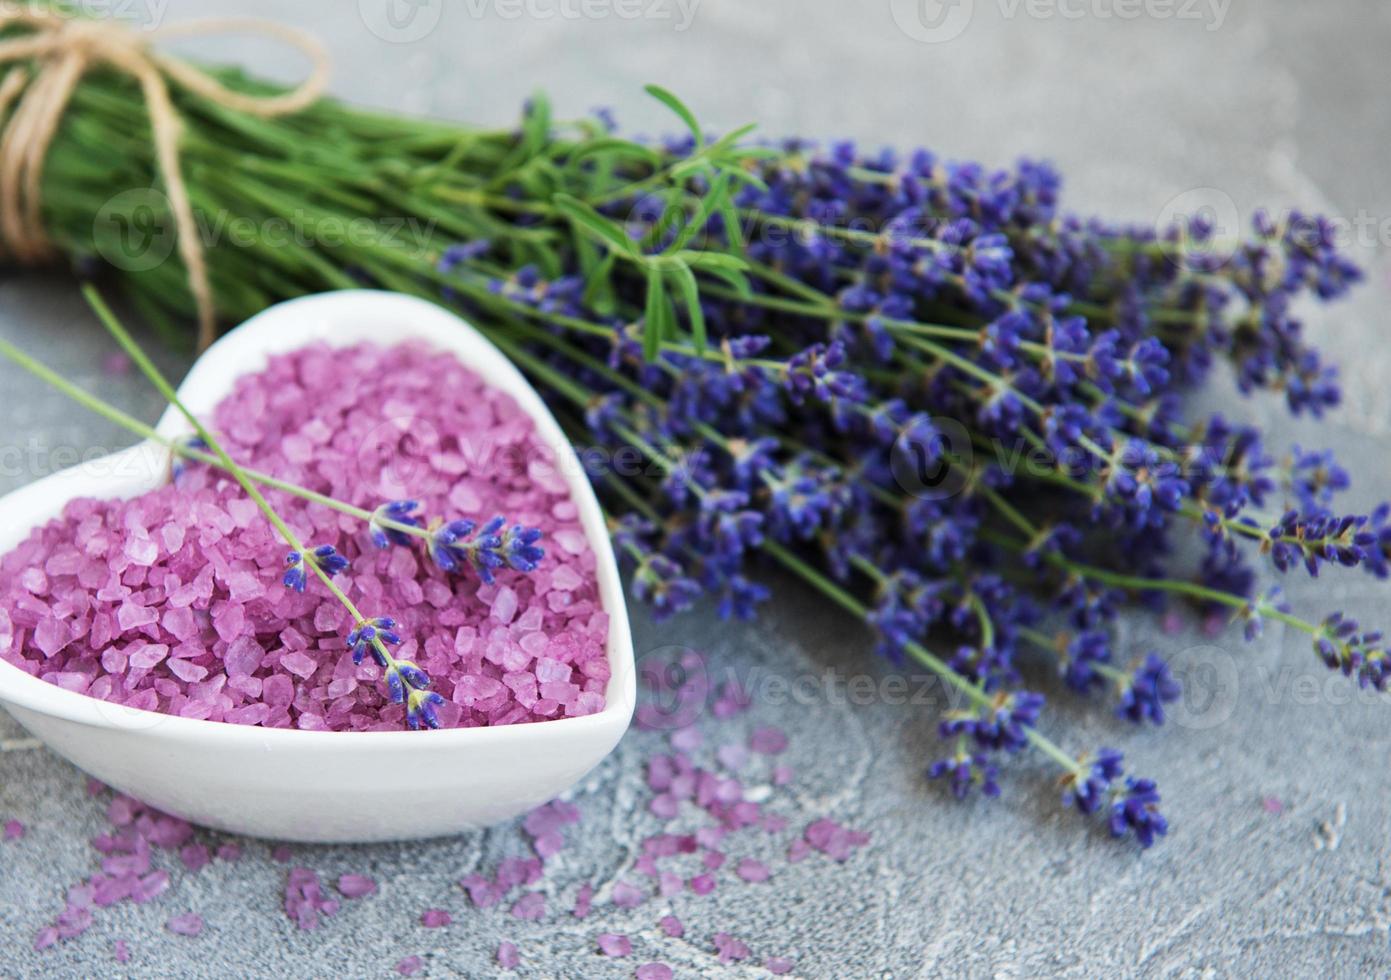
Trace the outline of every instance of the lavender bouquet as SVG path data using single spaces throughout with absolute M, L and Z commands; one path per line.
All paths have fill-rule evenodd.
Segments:
M 1040 161 L 1000 171 L 918 150 L 906 155 L 752 137 L 751 127 L 712 137 L 674 95 L 652 86 L 683 134 L 657 142 L 621 139 L 608 115 L 561 123 L 534 97 L 517 128 L 497 131 L 373 114 L 325 100 L 291 116 L 257 119 L 179 89 L 182 169 L 198 216 L 217 310 L 231 323 L 287 296 L 365 284 L 422 295 L 461 309 L 526 371 L 547 396 L 591 466 L 636 595 L 666 617 L 708 598 L 724 616 L 751 617 L 770 594 L 762 573 L 780 568 L 865 623 L 879 656 L 933 670 L 961 699 L 941 720 L 942 754 L 923 768 L 958 796 L 999 793 L 999 763 L 1025 749 L 1041 753 L 1062 775 L 1065 803 L 1146 847 L 1167 830 L 1155 783 L 1126 772 L 1120 753 L 1103 748 L 1077 754 L 1047 720 L 1043 695 L 1023 687 L 1021 664 L 1044 663 L 1077 695 L 1110 697 L 1128 722 L 1160 724 L 1180 688 L 1157 654 L 1126 664 L 1112 647 L 1111 625 L 1125 604 L 1184 602 L 1236 621 L 1251 639 L 1272 619 L 1306 634 L 1316 657 L 1364 685 L 1385 689 L 1389 663 L 1381 636 L 1330 610 L 1296 614 L 1264 580 L 1268 569 L 1317 575 L 1330 563 L 1385 577 L 1391 546 L 1386 507 L 1356 515 L 1335 507 L 1349 479 L 1326 452 L 1298 450 L 1278 458 L 1257 428 L 1223 416 L 1195 417 L 1184 398 L 1227 360 L 1243 393 L 1280 392 L 1293 413 L 1318 417 L 1339 402 L 1336 374 L 1302 338 L 1299 304 L 1337 299 L 1360 277 L 1317 216 L 1257 216 L 1247 241 L 1221 244 L 1201 219 L 1157 231 L 1071 216 L 1059 208 L 1060 177 Z M 47 157 L 43 187 L 45 231 L 83 276 L 105 276 L 173 343 L 188 343 L 189 273 L 170 243 L 174 226 L 138 85 L 122 75 L 93 72 L 77 90 Z M 273 90 L 228 70 L 221 82 L 254 95 Z

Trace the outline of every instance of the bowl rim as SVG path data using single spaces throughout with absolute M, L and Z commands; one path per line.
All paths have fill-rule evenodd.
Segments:
M 272 728 L 182 717 L 109 702 L 51 684 L 0 658 L 0 702 L 71 722 L 114 731 L 148 732 L 195 741 L 250 740 L 268 748 L 292 742 L 304 746 L 351 736 L 355 748 L 382 749 L 409 742 L 417 749 L 570 738 L 628 728 L 636 704 L 636 665 L 625 598 L 616 558 L 605 532 L 596 548 L 593 528 L 604 529 L 604 514 L 574 450 L 538 393 L 504 354 L 467 321 L 436 303 L 407 294 L 368 289 L 346 289 L 308 295 L 275 304 L 227 332 L 197 358 L 176 391 L 194 413 L 206 412 L 229 392 L 237 379 L 267 363 L 270 357 L 320 342 L 339 347 L 368 340 L 332 325 L 369 316 L 403 320 L 390 344 L 423 340 L 445 350 L 481 376 L 487 385 L 507 392 L 533 420 L 542 439 L 567 464 L 561 468 L 595 557 L 600 605 L 610 617 L 606 653 L 611 671 L 603 710 L 584 716 L 505 725 L 447 729 L 351 732 Z M 146 440 L 125 449 L 61 470 L 0 497 L 0 527 L 7 511 L 24 507 L 46 510 L 49 516 L 6 528 L 7 551 L 25 539 L 40 523 L 55 518 L 71 500 L 90 495 L 79 490 L 44 508 L 35 506 L 49 485 L 81 481 L 83 469 L 105 462 L 117 464 L 146 455 L 167 469 L 170 452 L 156 441 Z M 177 436 L 192 431 L 172 404 L 155 427 L 162 435 Z M 148 479 L 125 488 L 127 496 L 149 491 Z M 243 368 L 226 369 L 240 360 Z

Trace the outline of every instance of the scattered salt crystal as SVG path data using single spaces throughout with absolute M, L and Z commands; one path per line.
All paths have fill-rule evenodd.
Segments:
M 438 928 L 447 926 L 452 923 L 452 915 L 446 910 L 435 908 L 431 908 L 424 911 L 421 915 L 420 919 L 422 925 L 428 928 Z
M 26 831 L 25 825 L 18 820 L 11 819 L 3 824 L 3 840 L 10 841 L 21 839 L 24 835 Z
M 585 882 L 578 891 L 572 912 L 574 918 L 583 919 L 589 915 L 594 890 L 592 885 Z
M 658 962 L 650 962 L 638 967 L 635 973 L 636 980 L 671 980 L 674 976 L 673 970 L 668 965 Z
M 207 865 L 211 859 L 206 845 L 197 843 L 185 845 L 179 852 L 180 859 L 189 872 L 197 872 Z
M 128 963 L 131 957 L 128 945 L 125 940 L 117 939 L 113 945 L 113 956 L 116 961 L 123 964 Z
M 740 860 L 736 868 L 736 872 L 741 879 L 751 883 L 766 882 L 770 876 L 770 871 L 764 863 L 750 858 Z
M 338 891 L 347 898 L 354 899 L 369 896 L 377 891 L 377 884 L 372 878 L 357 874 L 344 874 L 339 877 L 337 884 Z
M 417 955 L 413 955 L 402 959 L 395 965 L 395 971 L 404 976 L 413 976 L 420 972 L 423 967 L 423 961 L 421 957 Z
M 727 933 L 720 932 L 714 935 L 713 941 L 720 963 L 726 963 L 746 959 L 750 954 L 750 949 L 746 944 Z
M 544 917 L 546 906 L 545 894 L 538 892 L 529 892 L 521 897 L 511 908 L 511 914 L 518 919 L 536 921 Z
M 709 874 L 701 874 L 691 878 L 689 882 L 689 886 L 692 892 L 698 895 L 703 896 L 710 894 L 715 889 L 715 880 L 713 876 Z
M 503 941 L 499 943 L 496 955 L 498 965 L 505 969 L 515 969 L 520 963 L 520 957 L 517 947 L 512 942 Z
M 614 905 L 620 908 L 633 908 L 643 903 L 646 897 L 641 889 L 627 881 L 619 881 L 613 886 L 612 897 Z
M 792 971 L 794 965 L 793 961 L 787 958 L 779 956 L 769 956 L 764 963 L 764 968 L 770 973 L 774 975 L 783 975 Z
M 598 947 L 604 955 L 615 958 L 627 957 L 632 951 L 631 939 L 624 935 L 609 933 L 601 933 L 596 940 Z
M 729 743 L 720 746 L 716 752 L 716 756 L 722 766 L 728 770 L 736 772 L 742 769 L 747 763 L 749 759 L 749 751 L 742 745 L 735 743 Z
M 204 920 L 195 913 L 187 913 L 170 918 L 166 924 L 167 930 L 181 936 L 196 937 L 201 933 L 204 927 Z
M 788 742 L 787 736 L 781 729 L 774 727 L 761 727 L 754 730 L 750 737 L 749 747 L 755 751 L 763 754 L 772 755 L 780 754 L 787 748 Z

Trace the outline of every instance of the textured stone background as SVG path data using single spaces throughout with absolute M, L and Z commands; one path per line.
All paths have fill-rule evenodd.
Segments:
M 1146 616 L 1126 619 L 1124 648 L 1154 646 L 1173 658 L 1191 689 L 1178 723 L 1158 732 L 1123 729 L 1104 708 L 1058 699 L 1048 723 L 1074 749 L 1112 742 L 1161 783 L 1175 833 L 1147 854 L 1116 844 L 1059 809 L 1044 767 L 1026 760 L 1010 767 L 1004 800 L 957 806 L 919 777 L 934 752 L 934 709 L 820 697 L 816 705 L 758 703 L 751 718 L 790 729 L 799 790 L 775 805 L 798 825 L 825 813 L 874 833 L 873 844 L 842 867 L 818 859 L 780 870 L 772 887 L 723 887 L 710 899 L 677 902 L 689 939 L 665 942 L 653 929 L 656 908 L 532 925 L 466 909 L 454 880 L 488 855 L 519 847 L 516 827 L 425 845 L 296 849 L 296 859 L 328 876 L 366 868 L 383 882 L 379 897 L 352 904 L 318 933 L 299 933 L 278 909 L 285 869 L 253 842 L 242 862 L 181 877 L 156 905 L 111 909 L 86 936 L 38 956 L 28 950 L 33 933 L 61 908 L 63 888 L 95 870 L 88 838 L 105 823 L 78 773 L 0 717 L 0 819 L 21 818 L 31 830 L 20 844 L 0 845 L 0 976 L 109 976 L 111 939 L 128 937 L 136 976 L 380 976 L 407 953 L 426 953 L 430 976 L 488 975 L 498 939 L 517 941 L 530 976 L 626 976 L 636 963 L 663 957 L 685 975 L 723 975 L 708 952 L 710 933 L 728 928 L 763 954 L 791 954 L 805 976 L 1371 976 L 1391 971 L 1391 789 L 1387 706 L 1360 697 L 1313 662 L 1303 643 L 1277 629 L 1249 648 L 1231 636 L 1161 635 Z M 546 88 L 563 114 L 611 104 L 632 128 L 666 125 L 639 90 L 656 79 L 684 95 L 716 128 L 758 119 L 767 131 L 910 145 L 1001 163 L 1027 152 L 1061 164 L 1072 208 L 1151 222 L 1174 200 L 1229 199 L 1243 216 L 1257 202 L 1324 209 L 1350 219 L 1370 281 L 1349 304 L 1311 317 L 1316 332 L 1347 367 L 1348 407 L 1318 431 L 1286 421 L 1275 406 L 1214 391 L 1212 401 L 1267 421 L 1283 440 L 1334 444 L 1359 479 L 1362 503 L 1387 492 L 1391 353 L 1384 343 L 1391 185 L 1383 177 L 1391 125 L 1386 109 L 1391 8 L 1377 2 L 1152 3 L 1145 10 L 1196 15 L 1124 19 L 1125 2 L 965 0 L 947 15 L 948 40 L 926 43 L 916 1 L 702 0 L 685 31 L 675 1 L 642 0 L 643 18 L 563 16 L 634 8 L 529 0 L 518 18 L 511 0 L 424 0 L 405 35 L 382 29 L 378 0 L 299 1 L 143 0 L 121 6 L 149 20 L 232 12 L 280 17 L 314 29 L 331 45 L 340 95 L 394 109 L 505 124 L 531 89 Z M 860 630 L 788 587 L 768 617 L 755 627 L 724 627 L 699 614 L 660 629 L 636 616 L 639 653 L 690 642 L 744 675 L 885 677 Z M 62 277 L 9 272 L 0 286 L 0 334 L 39 352 L 106 396 L 152 420 L 160 407 L 137 378 L 105 378 L 99 368 L 108 344 Z M 634 733 L 576 794 L 586 822 L 551 879 L 562 900 L 580 880 L 609 881 L 652 825 L 639 813 L 639 765 L 658 737 Z M 5 372 L 0 488 L 14 488 L 65 463 L 61 454 L 128 442 L 33 382 Z M 1360 579 L 1290 582 L 1295 600 L 1386 623 L 1388 592 Z M 196 47 L 288 80 L 297 68 L 266 45 L 235 39 Z M 638 951 L 628 961 L 604 962 L 590 952 L 596 932 L 632 931 Z M 193 907 L 210 923 L 197 941 L 168 936 L 163 921 Z M 452 928 L 426 932 L 415 923 L 430 904 L 455 910 Z

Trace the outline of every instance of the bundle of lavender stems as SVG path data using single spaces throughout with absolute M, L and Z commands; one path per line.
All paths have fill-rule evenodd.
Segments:
M 527 105 L 520 127 L 492 131 L 365 112 L 328 101 L 290 117 L 254 120 L 179 91 L 183 167 L 202 226 L 217 308 L 229 324 L 281 299 L 326 289 L 371 286 L 426 296 L 460 311 L 531 376 L 583 452 L 637 596 L 663 617 L 696 607 L 751 619 L 771 592 L 799 580 L 866 625 L 866 652 L 940 676 L 956 702 L 941 718 L 942 752 L 922 765 L 957 796 L 999 793 L 1000 763 L 1017 752 L 1039 752 L 1063 777 L 1063 802 L 1146 847 L 1167 830 L 1155 784 L 1128 771 L 1118 751 L 1070 744 L 1038 693 L 1110 699 L 1125 722 L 1160 724 L 1180 687 L 1161 656 L 1132 661 L 1113 646 L 1113 625 L 1127 605 L 1191 604 L 1199 616 L 1224 615 L 1253 640 L 1271 620 L 1306 634 L 1315 657 L 1361 684 L 1385 689 L 1388 657 L 1381 637 L 1331 609 L 1292 611 L 1271 582 L 1281 573 L 1317 575 L 1331 564 L 1385 576 L 1391 543 L 1386 511 L 1346 514 L 1335 501 L 1349 479 L 1327 452 L 1276 450 L 1259 429 L 1231 417 L 1195 414 L 1187 396 L 1228 364 L 1242 393 L 1274 392 L 1294 414 L 1319 417 L 1340 400 L 1336 373 L 1303 338 L 1300 306 L 1340 298 L 1360 277 L 1320 217 L 1257 214 L 1244 241 L 1224 242 L 1200 219 L 1157 230 L 1074 217 L 1059 208 L 1060 176 L 1039 161 L 1000 171 L 919 151 L 867 153 L 848 143 L 766 142 L 746 129 L 711 137 L 674 95 L 652 86 L 683 135 L 649 142 L 619 138 L 609 116 L 559 123 L 540 96 Z M 46 164 L 44 194 L 48 232 L 81 273 L 116 285 L 171 343 L 190 344 L 192 299 L 176 252 L 145 261 L 174 225 L 158 182 L 141 95 L 130 80 L 93 73 L 78 90 Z M 229 70 L 220 79 L 247 92 L 270 89 Z

